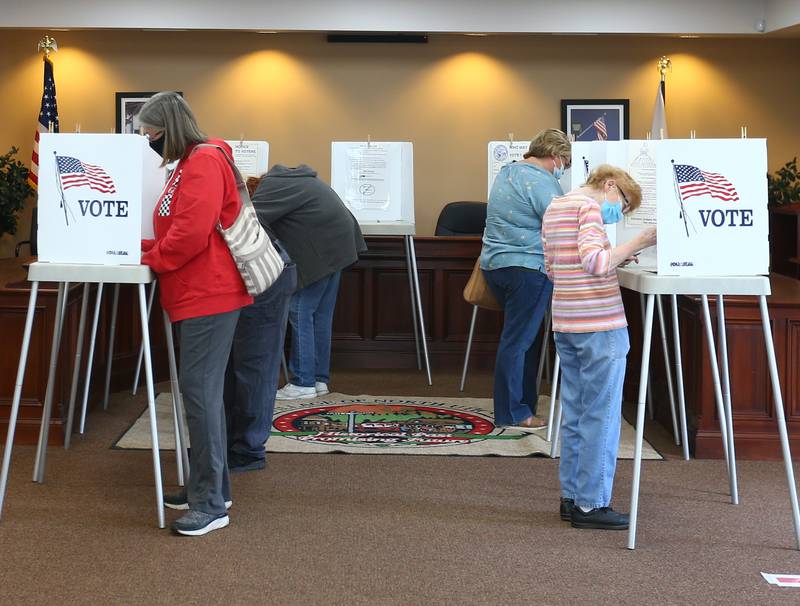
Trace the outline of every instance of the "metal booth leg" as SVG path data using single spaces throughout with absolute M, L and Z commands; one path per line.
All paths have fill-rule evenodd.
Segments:
M 141 326 L 144 349 L 144 362 L 148 404 L 154 472 L 158 524 L 160 528 L 164 528 L 165 522 L 163 495 L 156 413 L 151 352 L 150 345 L 146 298 L 144 284 L 139 284 L 138 289 Z
M 188 481 L 189 469 L 187 431 L 185 423 L 184 408 L 179 383 L 179 377 L 177 368 L 172 327 L 166 312 L 162 312 L 167 345 L 170 374 L 171 388 L 173 396 L 173 410 L 176 441 L 176 457 L 178 468 L 179 485 L 183 485 Z
M 718 334 L 721 366 L 722 392 L 725 409 L 725 424 L 722 429 L 726 432 L 728 439 L 730 460 L 730 464 L 728 468 L 732 502 L 735 506 L 739 503 L 737 473 L 733 427 L 728 357 L 723 296 L 717 295 Z
M 654 419 L 654 405 L 652 391 L 652 387 L 648 381 L 647 387 L 646 402 L 649 419 L 652 420 Z M 645 295 L 640 292 L 640 299 L 642 314 L 642 320 L 644 323 L 646 314 L 645 307 L 646 307 L 645 300 Z
M 537 390 L 537 408 L 538 406 L 538 396 L 541 385 L 545 361 L 547 354 L 549 341 L 551 334 L 551 329 L 552 313 L 549 308 L 545 313 L 542 331 L 542 346 L 540 352 L 539 365 L 538 363 L 536 384 Z
M 404 248 L 406 259 L 406 265 L 409 282 L 409 290 L 415 343 L 417 366 L 418 370 L 422 370 L 421 352 L 419 338 L 419 330 L 417 318 L 417 312 L 415 292 L 415 286 L 414 275 L 412 270 L 411 251 L 409 244 L 409 240 L 410 236 L 404 236 Z
M 690 457 L 689 454 L 688 437 L 686 413 L 682 366 L 682 357 L 678 314 L 677 301 L 677 295 L 671 295 L 671 299 L 674 345 L 674 353 L 676 368 L 676 382 L 678 393 L 678 398 L 681 433 L 681 437 L 684 459 L 688 461 Z
M 98 324 L 102 299 L 103 287 L 103 283 L 98 283 L 92 328 L 90 335 L 89 352 L 87 360 L 86 377 L 84 384 L 84 390 L 82 402 L 81 415 L 79 427 L 79 433 L 83 434 L 85 430 L 85 423 L 88 404 L 88 400 L 95 347 Z
M 467 343 L 459 391 L 463 392 L 467 374 L 468 365 L 476 320 L 478 309 L 478 305 L 473 305 L 473 310 L 471 318 Z
M 8 477 L 15 433 L 28 354 L 33 321 L 38 291 L 38 281 L 32 282 L 21 350 L 10 414 L 5 447 L 3 454 L 2 469 L 0 473 L 0 518 L 2 518 L 4 499 L 6 494 Z
M 715 397 L 720 425 L 720 429 L 728 474 L 732 501 L 735 505 L 737 496 L 734 493 L 734 483 L 731 479 L 731 466 L 735 467 L 735 454 L 732 447 L 733 446 L 728 440 L 726 413 L 723 400 L 715 341 L 713 335 L 713 330 L 711 321 L 707 295 L 701 295 L 707 344 L 709 349 L 709 354 Z
M 550 405 L 549 409 L 548 422 L 546 433 L 546 441 L 551 441 L 553 434 L 554 410 L 555 412 L 560 366 L 560 357 L 556 351 L 553 373 L 551 383 Z
M 66 305 L 69 283 L 64 282 L 59 284 L 53 333 L 51 348 L 49 373 L 41 424 L 33 477 L 34 482 L 43 483 L 46 453 L 55 387 L 55 377 Z
M 643 329 L 643 340 L 637 411 L 636 431 L 630 517 L 629 522 L 628 549 L 635 549 L 641 469 L 643 439 L 645 419 L 645 412 L 647 393 L 651 342 L 652 336 L 654 295 L 648 293 L 646 300 Z
M 69 449 L 71 445 L 71 440 L 73 428 L 75 405 L 79 379 L 87 312 L 90 288 L 90 283 L 86 282 L 84 285 L 82 297 L 79 326 L 77 340 L 76 351 L 74 360 L 67 419 L 65 432 L 64 445 L 64 449 Z
M 110 330 L 105 381 L 104 389 L 103 406 L 104 411 L 108 409 L 108 405 L 113 358 L 115 334 L 120 287 L 118 282 L 114 287 Z
M 759 300 L 763 332 L 764 336 L 775 409 L 789 491 L 797 548 L 800 549 L 800 512 L 798 508 L 798 499 L 785 417 L 782 395 L 776 362 L 771 328 L 765 295 L 760 295 Z
M 662 304 L 661 295 L 656 295 L 656 305 L 659 322 L 665 368 L 665 374 L 667 382 L 671 416 L 674 440 L 676 445 L 681 445 L 676 410 L 675 396 L 674 394 L 667 335 Z
M 412 274 L 414 285 L 414 293 L 411 295 L 416 297 L 416 305 L 419 323 L 419 332 L 423 353 L 427 376 L 428 384 L 432 385 L 431 371 L 427 345 L 426 335 L 418 271 L 413 236 L 407 235 L 405 237 L 412 265 Z
M 143 343 L 140 345 L 136 368 L 134 375 L 134 381 L 131 394 L 135 396 L 137 392 L 139 383 L 144 351 Z M 149 320 L 156 291 L 157 285 L 157 281 L 154 280 L 151 285 L 148 297 L 148 305 L 147 309 L 148 319 Z

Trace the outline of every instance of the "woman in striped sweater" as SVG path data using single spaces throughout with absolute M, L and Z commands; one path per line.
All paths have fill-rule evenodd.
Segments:
M 620 430 L 622 389 L 629 346 L 626 320 L 615 269 L 631 260 L 635 254 L 657 242 L 655 228 L 647 228 L 630 241 L 612 249 L 602 224 L 616 223 L 641 204 L 641 188 L 625 170 L 602 164 L 590 174 L 586 184 L 552 201 L 544 216 L 542 231 L 546 271 L 554 286 L 552 314 L 556 345 L 561 361 L 561 402 L 563 413 L 561 457 L 559 473 L 562 493 L 560 511 L 562 519 L 570 521 L 574 528 L 628 529 L 628 516 L 610 508 Z

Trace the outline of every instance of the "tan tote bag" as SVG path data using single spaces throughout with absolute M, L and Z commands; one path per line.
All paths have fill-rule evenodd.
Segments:
M 489 288 L 479 264 L 480 259 L 477 259 L 471 275 L 464 289 L 463 294 L 465 300 L 469 303 L 482 308 L 499 311 L 503 309 L 499 304 Z

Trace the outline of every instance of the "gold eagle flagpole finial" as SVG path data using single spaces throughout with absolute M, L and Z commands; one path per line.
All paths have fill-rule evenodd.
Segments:
M 658 70 L 660 74 L 661 81 L 664 82 L 666 78 L 666 74 L 667 70 L 672 71 L 672 63 L 670 58 L 666 56 L 661 56 L 658 61 L 657 66 Z
M 58 46 L 56 40 L 48 34 L 45 34 L 38 43 L 37 48 L 37 52 L 44 51 L 46 60 L 49 60 L 51 52 L 58 52 Z

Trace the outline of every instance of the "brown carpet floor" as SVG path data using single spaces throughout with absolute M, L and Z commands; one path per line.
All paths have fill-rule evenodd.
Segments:
M 654 427 L 646 436 L 668 459 L 644 463 L 637 550 L 626 550 L 626 532 L 576 531 L 558 519 L 557 462 L 548 459 L 270 454 L 267 470 L 235 476 L 231 527 L 201 538 L 178 538 L 156 527 L 150 453 L 108 450 L 113 441 L 142 411 L 144 399 L 121 393 L 115 395 L 108 412 L 96 411 L 89 416 L 86 437 L 77 439 L 71 451 L 50 447 L 45 485 L 31 483 L 34 447 L 15 449 L 9 491 L 0 531 L 0 604 L 10 604 L 562 604 L 799 604 L 800 590 L 769 587 L 758 572 L 800 572 L 800 552 L 794 551 L 791 517 L 782 463 L 740 461 L 741 506 L 731 506 L 726 496 L 726 475 L 722 461 L 681 461 L 662 428 Z M 424 374 L 408 371 L 334 373 L 333 386 L 341 392 L 457 396 L 457 373 L 436 373 L 434 387 L 425 386 Z M 632 462 L 622 461 L 618 468 L 615 505 L 628 511 Z M 465 394 L 485 397 L 490 393 L 491 377 L 475 372 Z M 174 455 L 166 453 L 162 462 L 167 484 L 174 482 Z

